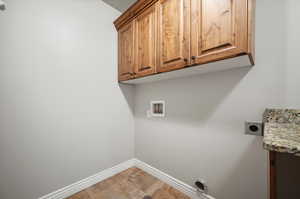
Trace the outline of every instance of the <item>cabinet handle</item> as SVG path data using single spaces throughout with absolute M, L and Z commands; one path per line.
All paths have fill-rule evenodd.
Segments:
M 133 75 L 137 75 L 135 74 L 137 73 L 133 72 L 128 73 L 133 76 Z
M 196 56 L 192 56 L 191 59 L 194 60 L 196 59 Z
M 142 67 L 141 70 L 144 70 L 151 69 L 151 66 L 144 66 L 146 67 Z

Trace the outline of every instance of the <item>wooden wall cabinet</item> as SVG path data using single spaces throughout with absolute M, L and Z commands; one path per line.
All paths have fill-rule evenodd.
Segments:
M 192 61 L 195 64 L 200 64 L 235 56 L 245 53 L 251 54 L 248 50 L 248 1 L 246 0 L 191 0 L 192 14 L 192 20 L 191 31 L 192 43 L 191 47 Z
M 136 42 L 135 50 L 136 54 L 136 65 L 135 69 L 136 77 L 141 77 L 155 73 L 156 67 L 156 50 L 157 42 L 155 38 L 157 38 L 156 33 L 157 35 L 157 28 L 156 24 L 157 18 L 156 7 L 154 5 L 146 10 L 136 18 L 136 34 L 135 38 Z
M 190 9 L 189 0 L 161 0 L 157 2 L 158 12 L 158 19 L 157 23 L 158 29 L 158 59 L 157 72 L 164 72 L 182 68 L 190 64 L 190 19 L 189 15 L 190 13 Z
M 135 21 L 132 21 L 119 29 L 118 36 L 118 63 L 119 77 L 119 81 L 123 81 L 128 80 L 134 78 L 135 56 Z
M 139 0 L 134 4 L 114 22 L 119 34 L 119 81 L 125 81 L 133 83 L 144 82 L 136 79 L 142 77 L 155 80 L 156 79 L 168 78 L 168 72 L 173 71 L 184 74 L 186 70 L 184 68 L 192 66 L 196 73 L 201 70 L 195 68 L 195 65 L 200 65 L 201 69 L 211 71 L 212 65 L 206 65 L 209 63 L 232 58 L 243 57 L 240 65 L 235 58 L 235 63 L 227 62 L 232 66 L 225 66 L 225 68 L 229 68 L 247 65 L 254 65 L 254 16 L 255 0 Z M 189 74 L 193 74 L 192 70 Z

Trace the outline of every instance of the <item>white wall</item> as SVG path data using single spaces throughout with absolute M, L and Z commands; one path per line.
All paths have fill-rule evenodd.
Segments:
M 209 185 L 210 193 L 218 199 L 267 199 L 267 154 L 262 148 L 262 139 L 244 135 L 243 124 L 245 120 L 261 120 L 262 111 L 267 107 L 299 107 L 300 96 L 298 91 L 299 75 L 297 58 L 299 49 L 298 4 L 296 0 L 257 0 L 256 66 L 250 69 L 246 68 L 137 86 L 134 100 L 134 90 L 130 87 L 121 85 L 121 90 L 117 83 L 117 66 L 116 34 L 112 22 L 120 13 L 98 0 L 9 0 L 7 10 L 0 13 L 0 179 L 0 199 L 29 199 L 36 198 L 133 157 L 135 152 L 138 158 L 190 184 L 198 177 L 205 179 Z M 166 99 L 167 117 L 163 119 L 147 119 L 146 114 L 150 100 Z M 133 134 L 134 121 L 131 112 L 135 108 L 135 138 Z
M 132 6 L 133 2 L 134 4 L 136 0 L 102 0 L 105 2 L 118 10 L 122 12 L 129 8 L 131 4 Z
M 268 107 L 280 107 L 284 104 L 285 82 L 285 49 L 286 39 L 285 26 L 286 22 L 285 9 L 285 1 L 279 0 L 257 0 L 256 37 L 256 66 L 250 69 L 246 68 L 208 74 L 189 78 L 177 79 L 142 85 L 136 87 L 135 126 L 135 145 L 137 158 L 148 163 L 185 182 L 192 184 L 198 177 L 207 180 L 210 194 L 219 199 L 267 199 L 267 152 L 262 149 L 262 138 L 244 135 L 244 121 L 261 121 L 264 109 Z M 147 119 L 146 114 L 150 100 L 166 100 L 166 118 L 160 119 Z
M 299 89 L 300 81 L 300 63 L 299 59 L 300 45 L 300 29 L 299 25 L 300 13 L 299 11 L 300 7 L 300 2 L 296 0 L 286 0 L 287 10 L 286 12 L 287 14 L 286 28 L 287 32 L 286 55 L 286 67 L 287 71 L 286 84 L 286 107 L 296 108 L 300 109 L 300 87 Z
M 0 199 L 33 199 L 53 191 L 134 157 L 134 131 L 133 117 L 128 103 L 132 102 L 130 98 L 126 100 L 117 82 L 117 37 L 112 22 L 120 13 L 99 0 L 9 0 L 6 11 L 0 13 Z M 122 87 L 126 94 L 130 96 L 131 88 Z

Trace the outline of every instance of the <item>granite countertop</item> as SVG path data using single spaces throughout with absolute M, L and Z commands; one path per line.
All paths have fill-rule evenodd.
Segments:
M 290 109 L 267 109 L 264 114 L 263 120 L 264 124 L 264 136 L 263 145 L 265 149 L 272 151 L 288 153 L 294 154 L 300 157 L 300 110 Z
M 263 116 L 263 122 L 266 123 L 281 123 L 279 124 L 286 123 L 290 123 L 299 124 L 300 126 L 300 110 L 292 109 L 266 109 Z
M 265 123 L 264 138 L 264 148 L 268 150 L 279 152 L 291 153 L 300 156 L 300 125 L 295 124 L 291 124 L 269 123 Z

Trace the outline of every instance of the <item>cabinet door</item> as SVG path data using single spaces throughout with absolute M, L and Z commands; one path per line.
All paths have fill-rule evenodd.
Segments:
M 247 5 L 248 0 L 191 0 L 191 53 L 192 57 L 191 64 L 199 64 L 223 59 L 239 55 L 247 52 L 248 49 L 247 28 L 248 30 Z
M 136 33 L 135 37 L 136 43 L 136 66 L 135 70 L 136 74 L 137 77 L 141 77 L 147 75 L 155 73 L 156 65 L 156 12 L 155 5 L 149 8 L 136 18 Z
M 160 0 L 157 2 L 158 12 L 158 50 L 157 54 L 158 58 L 157 72 L 163 72 L 181 68 L 189 65 L 190 59 L 190 0 Z
M 134 51 L 134 21 L 130 23 L 121 28 L 118 33 L 118 51 L 119 67 L 118 65 L 119 73 L 119 81 L 122 81 L 130 79 L 134 77 L 135 58 Z

